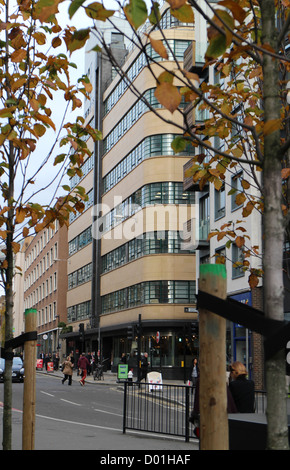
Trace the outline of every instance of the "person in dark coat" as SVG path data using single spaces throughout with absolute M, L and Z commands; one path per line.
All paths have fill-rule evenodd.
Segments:
M 237 409 L 239 413 L 254 413 L 255 409 L 255 402 L 254 381 L 247 379 L 247 371 L 244 365 L 241 362 L 237 361 L 231 365 L 230 372 L 231 372 L 230 377 L 229 388 L 236 405 Z
M 81 371 L 81 376 L 80 385 L 84 386 L 85 385 L 85 381 L 87 374 L 87 370 L 89 363 L 87 358 L 85 355 L 85 353 L 82 353 L 82 354 L 78 361 L 78 367 Z
M 141 359 L 141 374 L 140 381 L 144 378 L 146 382 L 146 379 L 148 371 L 148 353 L 145 352 Z
M 194 425 L 194 434 L 199 438 L 200 429 L 199 428 L 199 417 L 200 413 L 199 398 L 199 394 L 200 390 L 199 383 L 200 379 L 198 376 L 196 384 L 193 409 L 190 416 L 189 415 L 188 421 Z M 237 413 L 238 411 L 228 385 L 226 385 L 227 399 L 227 413 Z

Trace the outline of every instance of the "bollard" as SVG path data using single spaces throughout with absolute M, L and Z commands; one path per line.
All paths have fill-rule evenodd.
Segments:
M 228 450 L 229 446 L 228 428 L 227 405 L 226 376 L 226 319 L 204 309 L 199 309 L 200 372 L 200 391 L 199 395 L 200 415 L 200 450 Z M 219 264 L 205 264 L 200 266 L 199 290 L 216 296 L 226 300 L 227 293 L 226 276 L 226 272 L 225 265 Z

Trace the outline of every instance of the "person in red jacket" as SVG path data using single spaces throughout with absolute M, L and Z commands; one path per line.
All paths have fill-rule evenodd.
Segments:
M 89 365 L 88 359 L 86 358 L 85 353 L 84 354 L 83 352 L 78 361 L 78 367 L 81 371 L 81 376 L 80 385 L 84 386 L 85 385 L 85 381 L 87 374 L 87 369 Z

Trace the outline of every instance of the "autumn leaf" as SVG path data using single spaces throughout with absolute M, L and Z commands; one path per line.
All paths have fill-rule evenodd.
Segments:
M 41 22 L 49 22 L 52 18 L 58 11 L 58 4 L 59 4 L 61 0 L 40 0 L 35 4 L 34 9 L 34 17 L 36 18 Z
M 16 223 L 22 223 L 26 217 L 27 213 L 27 212 L 22 206 L 16 208 L 16 214 L 15 219 Z
M 248 282 L 251 288 L 253 288 L 257 287 L 259 283 L 259 279 L 257 275 L 252 273 L 252 275 L 251 273 L 248 279 Z
M 273 120 L 270 120 L 266 122 L 264 126 L 263 131 L 264 136 L 266 136 L 274 132 L 279 129 L 280 129 L 281 123 L 281 119 L 277 119 Z
M 240 6 L 239 6 L 237 2 L 233 0 L 223 0 L 219 2 L 219 5 L 222 5 L 229 9 L 232 13 L 234 18 L 242 25 L 246 16 L 246 12 L 245 9 Z
M 180 104 L 181 100 L 181 96 L 176 86 L 173 85 L 167 82 L 163 82 L 157 86 L 154 94 L 157 99 L 160 103 L 161 104 L 172 113 L 177 109 Z
M 115 12 L 114 10 L 108 10 L 104 8 L 102 4 L 98 2 L 94 2 L 94 3 L 89 4 L 85 9 L 87 16 L 96 20 L 102 21 L 106 21 L 109 17 L 113 16 Z
M 244 237 L 240 236 L 238 236 L 235 240 L 235 242 L 238 248 L 241 248 L 243 245 L 244 247 L 245 241 Z
M 71 54 L 74 51 L 83 47 L 88 39 L 89 39 L 90 33 L 90 28 L 85 28 L 87 29 L 81 29 L 74 32 L 71 37 L 69 41 L 66 41 L 68 50 Z
M 188 4 L 185 4 L 180 7 L 181 8 L 175 9 L 171 9 L 171 15 L 178 19 L 180 22 L 187 23 L 194 23 L 195 19 L 194 14 L 192 7 Z
M 161 57 L 165 59 L 168 59 L 168 54 L 166 49 L 162 41 L 153 39 L 152 37 L 148 35 L 150 42 L 151 45 L 155 52 Z
M 27 51 L 23 49 L 18 49 L 20 50 L 15 50 L 11 55 L 11 61 L 15 63 L 17 63 L 21 62 L 25 59 L 27 55 Z
M 281 171 L 281 175 L 282 179 L 287 179 L 290 175 L 290 168 L 283 168 Z
M 166 2 L 170 5 L 171 9 L 177 9 L 184 5 L 185 4 L 187 0 L 169 0 Z

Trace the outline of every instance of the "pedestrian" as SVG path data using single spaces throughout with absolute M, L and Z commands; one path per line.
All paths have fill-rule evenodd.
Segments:
M 199 374 L 199 367 L 197 358 L 194 358 L 192 363 L 192 367 L 190 376 L 189 380 L 191 383 L 192 388 L 192 392 L 193 394 L 193 389 L 196 388 L 196 385 Z
M 148 354 L 149 353 L 145 352 L 141 359 L 141 374 L 140 381 L 144 378 L 146 382 L 146 379 L 148 371 L 148 364 L 149 366 L 148 359 Z
M 194 404 L 193 409 L 190 416 L 188 420 L 194 425 L 194 434 L 199 438 L 200 429 L 199 424 L 200 407 L 199 402 L 200 389 L 199 385 L 200 379 L 199 375 L 196 382 L 196 386 L 194 400 Z M 237 413 L 238 411 L 232 396 L 228 385 L 226 383 L 227 401 L 227 413 Z
M 64 375 L 64 377 L 62 380 L 62 385 L 68 378 L 68 385 L 72 385 L 72 384 L 73 364 L 72 364 L 70 356 L 67 356 L 66 361 L 63 362 L 62 367 L 62 371 Z
M 58 370 L 59 368 L 59 355 L 60 354 L 56 353 L 54 358 L 53 360 L 54 366 L 54 370 Z
M 239 413 L 254 413 L 255 409 L 255 394 L 254 390 L 255 388 L 254 381 L 247 378 L 247 372 L 246 368 L 242 362 L 236 361 L 231 365 L 230 372 L 230 378 L 229 387 Z
M 127 362 L 126 354 L 123 352 L 121 356 L 121 362 L 124 364 L 128 363 Z
M 92 355 L 89 351 L 86 356 L 86 357 L 88 360 L 87 375 L 90 375 L 92 370 L 91 363 L 92 359 Z
M 78 367 L 80 370 L 81 379 L 80 380 L 80 385 L 84 386 L 85 385 L 85 381 L 87 374 L 87 370 L 89 362 L 85 355 L 84 351 L 78 361 Z
M 44 366 L 46 371 L 47 371 L 48 363 L 50 361 L 49 356 L 50 355 L 46 353 L 44 359 Z

